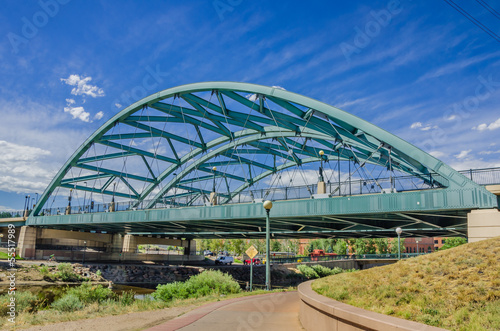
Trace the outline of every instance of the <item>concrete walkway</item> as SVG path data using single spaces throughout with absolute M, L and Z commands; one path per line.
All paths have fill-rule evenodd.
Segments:
M 237 331 L 264 330 L 281 330 L 286 331 L 303 330 L 299 320 L 299 297 L 297 292 L 284 292 L 282 293 L 275 293 L 239 298 L 221 301 L 205 305 L 186 314 L 161 325 L 148 329 L 148 331 L 165 331 L 176 330 L 189 331 L 194 330 L 213 331 L 233 330 Z

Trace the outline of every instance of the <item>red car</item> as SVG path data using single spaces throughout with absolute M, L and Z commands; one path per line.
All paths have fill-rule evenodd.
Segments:
M 261 264 L 261 260 L 257 258 L 255 258 L 252 260 L 253 264 L 253 265 L 257 265 Z M 250 259 L 245 260 L 243 261 L 244 263 L 244 265 L 250 265 Z

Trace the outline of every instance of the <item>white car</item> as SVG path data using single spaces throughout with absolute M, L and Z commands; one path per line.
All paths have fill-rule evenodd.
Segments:
M 220 256 L 215 260 L 215 264 L 226 264 L 232 265 L 233 261 L 234 263 L 234 258 L 231 256 Z

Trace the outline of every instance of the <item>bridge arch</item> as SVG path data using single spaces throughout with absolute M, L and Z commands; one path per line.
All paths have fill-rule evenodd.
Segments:
M 188 196 L 192 203 L 210 192 L 212 182 L 225 187 L 227 193 L 220 192 L 227 202 L 242 192 L 269 177 L 277 176 L 285 169 L 321 162 L 331 163 L 338 162 L 338 168 L 332 167 L 330 174 L 342 174 L 340 161 L 352 163 L 357 171 L 369 166 L 378 167 L 392 173 L 407 174 L 420 180 L 422 185 L 452 189 L 479 188 L 477 185 L 439 160 L 400 138 L 360 118 L 322 102 L 278 88 L 245 83 L 227 82 L 207 82 L 178 86 L 158 92 L 134 103 L 116 114 L 90 136 L 64 164 L 49 185 L 32 212 L 32 216 L 39 216 L 59 194 L 59 190 L 72 190 L 91 194 L 98 195 L 106 199 L 133 199 L 136 206 L 141 203 L 147 208 L 152 208 L 168 199 Z

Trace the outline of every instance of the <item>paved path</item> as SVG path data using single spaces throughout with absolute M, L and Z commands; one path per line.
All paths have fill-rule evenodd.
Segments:
M 225 300 L 203 306 L 168 322 L 149 329 L 147 331 L 165 331 L 175 330 L 190 331 L 195 330 L 212 331 L 235 330 L 233 331 L 267 330 L 288 331 L 303 330 L 299 320 L 299 298 L 297 292 L 283 292 Z

